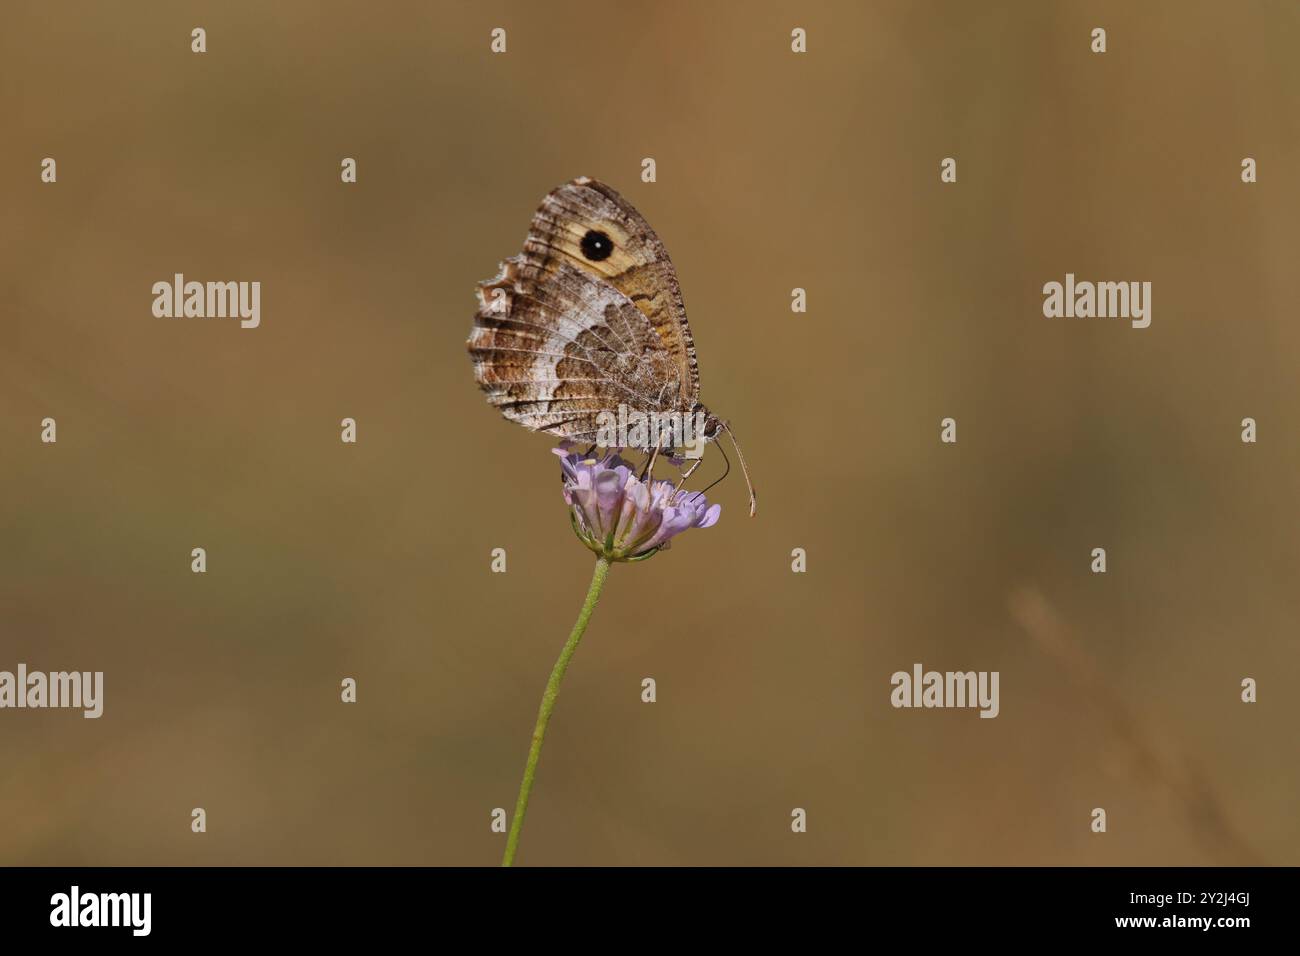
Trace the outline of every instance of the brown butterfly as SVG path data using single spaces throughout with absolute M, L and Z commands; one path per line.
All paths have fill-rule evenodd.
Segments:
M 477 382 L 506 419 L 573 441 L 606 444 L 604 426 L 621 415 L 672 417 L 700 422 L 698 445 L 717 439 L 724 429 L 732 439 L 749 489 L 751 516 L 756 512 L 756 498 L 743 457 L 728 423 L 709 412 L 698 400 L 699 382 L 696 354 L 675 270 L 660 239 L 638 212 L 611 187 L 584 176 L 552 190 L 535 213 L 522 253 L 504 261 L 497 277 L 478 284 L 479 307 L 468 342 Z M 650 454 L 649 469 L 659 453 L 673 454 L 663 432 L 655 431 L 630 445 Z M 697 459 L 682 478 L 688 477 L 699 464 Z

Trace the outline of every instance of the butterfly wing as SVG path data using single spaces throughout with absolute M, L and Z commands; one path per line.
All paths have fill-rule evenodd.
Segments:
M 649 319 L 617 288 L 566 262 L 552 262 L 542 269 L 523 255 L 505 261 L 500 275 L 478 286 L 480 305 L 468 343 L 478 384 L 504 416 L 527 427 L 579 441 L 595 441 L 600 413 L 616 414 L 620 403 L 641 411 L 675 409 L 681 390 L 678 368 Z
M 699 381 L 695 350 L 675 269 L 659 237 L 635 208 L 609 186 L 583 176 L 550 192 L 534 215 L 523 253 L 526 263 L 548 276 L 566 265 L 593 276 L 618 290 L 645 316 L 676 367 L 682 410 L 690 410 L 698 399 Z

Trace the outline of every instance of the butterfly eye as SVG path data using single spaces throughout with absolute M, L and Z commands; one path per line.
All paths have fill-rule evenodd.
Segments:
M 595 230 L 589 230 L 581 240 L 581 250 L 586 259 L 593 261 L 601 261 L 607 259 L 613 251 L 613 242 L 606 233 Z

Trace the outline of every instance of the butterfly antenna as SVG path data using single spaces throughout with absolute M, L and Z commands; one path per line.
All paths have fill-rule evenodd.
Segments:
M 729 459 L 725 454 L 723 446 L 719 443 L 717 447 L 724 460 L 726 466 L 723 474 L 713 481 L 699 492 L 695 492 L 690 496 L 693 498 L 701 496 L 708 492 L 712 488 L 726 478 L 729 473 L 731 468 Z
M 731 438 L 734 447 L 736 451 L 741 468 L 746 481 L 750 499 L 750 517 L 756 516 L 756 494 L 752 484 L 742 452 L 733 432 L 728 423 L 724 422 L 721 424 Z

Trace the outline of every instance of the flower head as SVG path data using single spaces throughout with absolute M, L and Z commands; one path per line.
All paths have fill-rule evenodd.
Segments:
M 561 458 L 564 498 L 570 509 L 571 520 L 576 534 L 589 549 L 611 561 L 629 561 L 642 560 L 669 546 L 670 539 L 691 527 L 707 528 L 717 522 L 722 507 L 718 504 L 710 505 L 699 492 L 678 492 L 671 481 L 638 478 L 632 465 L 614 453 L 599 459 L 586 459 L 566 448 L 552 449 Z

